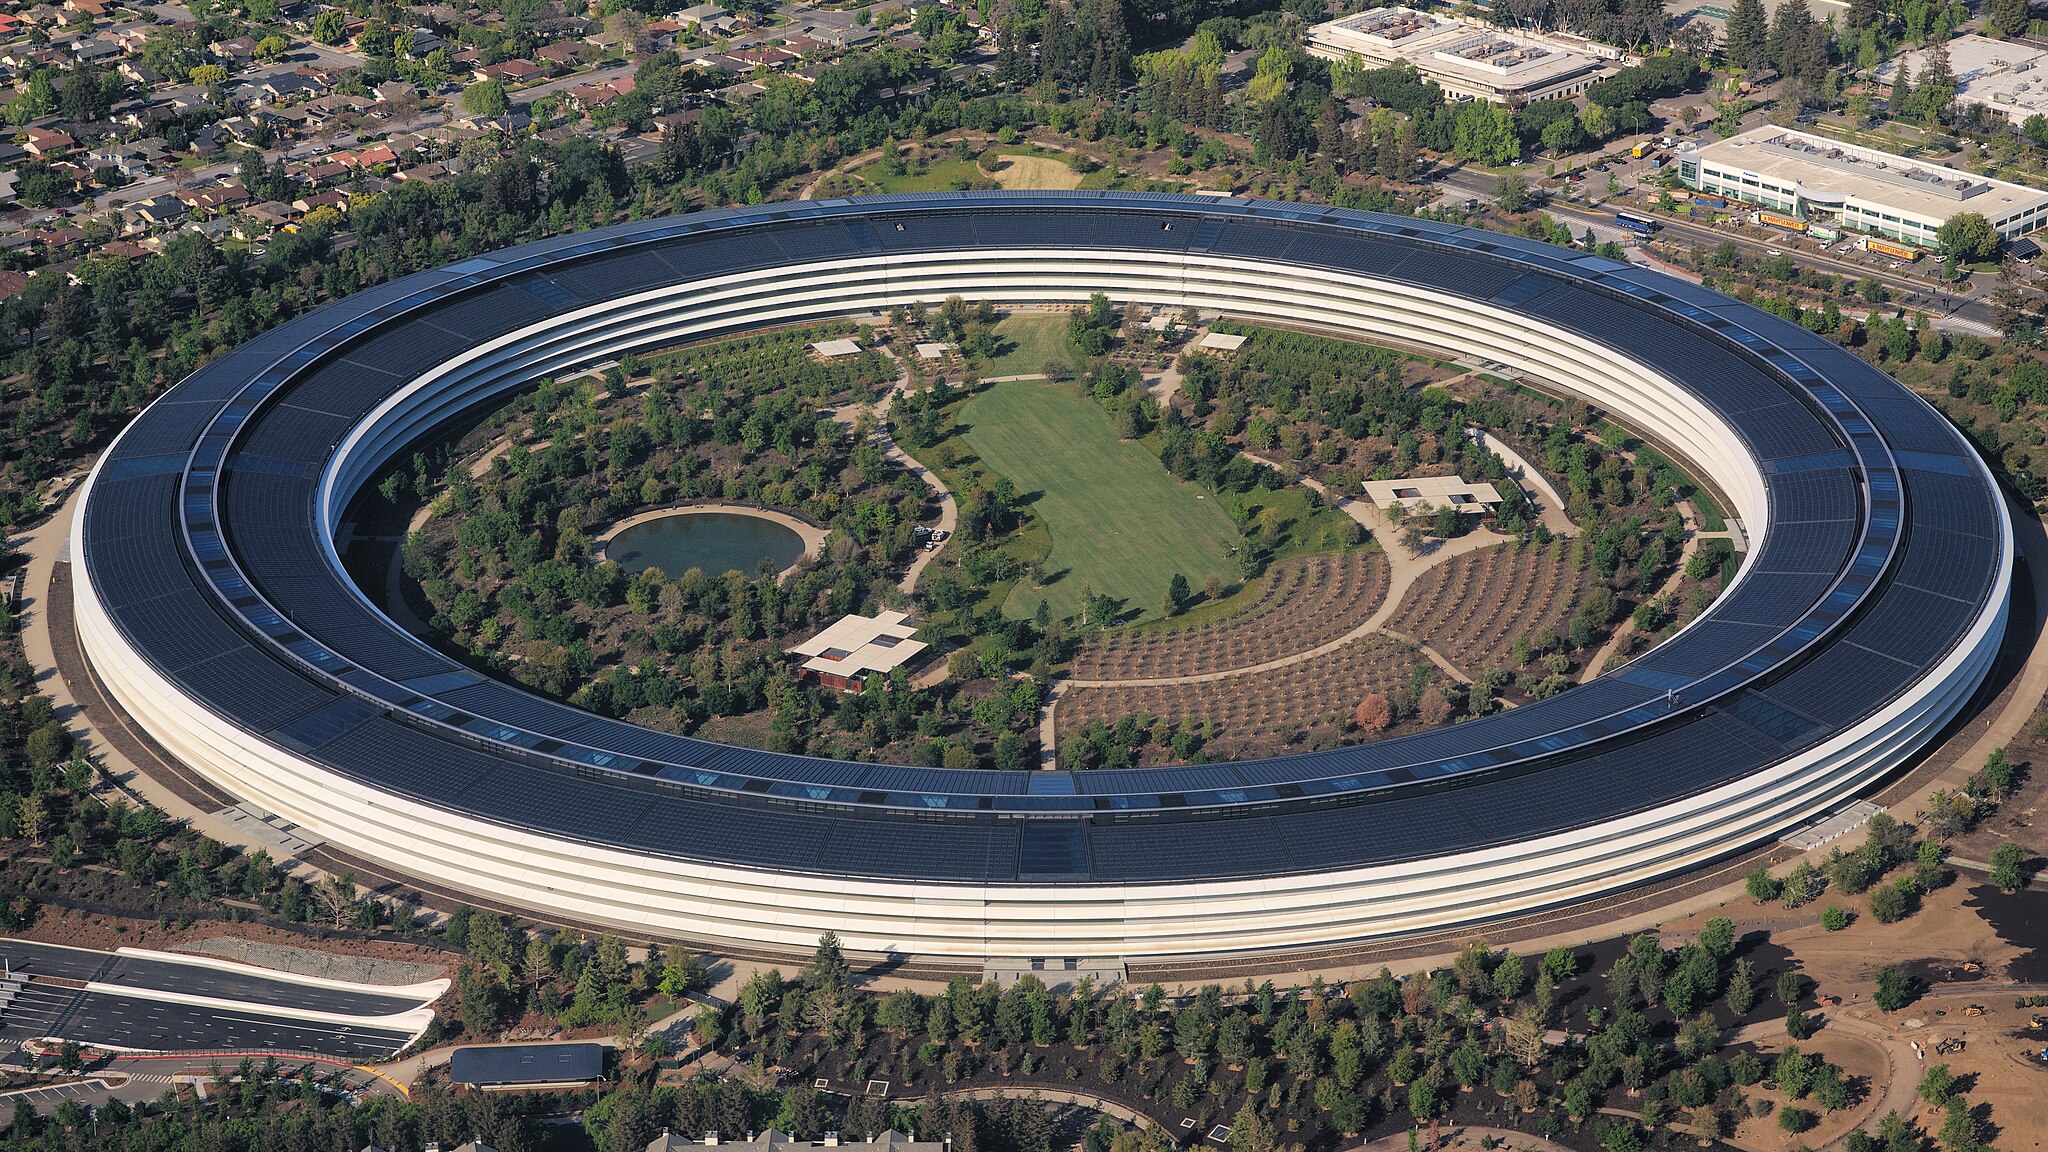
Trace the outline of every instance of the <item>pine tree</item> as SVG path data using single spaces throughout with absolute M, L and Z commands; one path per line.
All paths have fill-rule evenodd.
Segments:
M 1951 61 L 1945 44 L 1937 43 L 1925 53 L 1923 73 L 1915 90 L 1913 103 L 1917 112 L 1931 125 L 1946 122 L 1952 114 L 1956 93 L 1956 83 Z
M 1096 0 L 1092 13 L 1093 52 L 1088 87 L 1093 96 L 1114 96 L 1124 83 L 1129 39 L 1121 0 Z
M 1318 151 L 1326 159 L 1334 163 L 1342 163 L 1345 158 L 1344 135 L 1340 124 L 1344 111 L 1341 105 L 1332 97 L 1324 101 L 1316 126 Z
M 1791 76 L 1813 20 L 1805 0 L 1789 0 L 1777 9 L 1773 17 L 1765 47 L 1765 53 L 1768 63 L 1782 74 Z
M 2005 37 L 2017 37 L 2027 32 L 2031 16 L 2029 0 L 1991 0 L 1986 27 Z
M 1723 55 L 1728 65 L 1736 68 L 1753 69 L 1764 63 L 1763 49 L 1768 29 L 1766 13 L 1760 0 L 1736 0 L 1726 23 L 1726 36 Z

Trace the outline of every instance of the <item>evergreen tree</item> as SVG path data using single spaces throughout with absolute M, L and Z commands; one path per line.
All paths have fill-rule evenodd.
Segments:
M 1945 44 L 1937 43 L 1927 50 L 1923 63 L 1923 72 L 1913 92 L 1912 111 L 1931 126 L 1947 122 L 1953 114 L 1957 85 L 1951 62 Z
M 1791 76 L 1801 49 L 1814 22 L 1805 0 L 1789 0 L 1777 9 L 1771 21 L 1768 37 L 1765 43 L 1765 57 L 1768 63 L 1782 74 Z
M 1723 57 L 1730 67 L 1752 69 L 1766 62 L 1763 52 L 1768 30 L 1768 17 L 1760 0 L 1736 0 L 1727 19 Z
M 2029 0 L 1991 0 L 1986 21 L 1987 29 L 2005 37 L 2015 37 L 2025 34 L 2030 22 L 2031 14 Z

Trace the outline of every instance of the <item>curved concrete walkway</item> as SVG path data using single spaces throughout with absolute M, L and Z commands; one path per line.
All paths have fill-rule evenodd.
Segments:
M 937 475 L 902 449 L 888 432 L 877 406 L 884 408 L 898 393 L 907 393 L 910 383 L 909 371 L 892 348 L 883 345 L 879 350 L 899 366 L 898 376 L 876 401 L 858 401 L 827 412 L 834 421 L 853 429 L 862 413 L 872 416 L 869 440 L 882 447 L 887 458 L 922 481 L 940 502 L 940 516 L 937 528 L 950 539 L 957 526 L 958 506 L 955 497 Z M 897 586 L 906 595 L 913 593 L 924 570 L 938 556 L 938 549 L 925 550 L 921 548 Z

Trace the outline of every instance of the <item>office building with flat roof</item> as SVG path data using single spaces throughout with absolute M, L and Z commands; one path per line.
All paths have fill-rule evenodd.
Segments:
M 2048 49 L 2017 40 L 1998 40 L 1979 35 L 1958 36 L 1945 45 L 1955 79 L 1957 104 L 1962 107 L 1979 106 L 2004 114 L 2015 126 L 2035 114 L 2048 113 L 2048 70 L 2041 66 L 2048 61 Z M 1898 80 L 1901 63 L 1905 64 L 1909 80 L 1926 75 L 1930 50 L 1922 48 L 1883 63 L 1871 75 L 1879 93 L 1889 99 Z
M 1938 230 L 1954 216 L 1968 212 L 1980 213 L 2008 240 L 2032 231 L 2048 221 L 2048 192 L 1789 129 L 1767 126 L 1681 152 L 1677 158 L 1678 179 L 1695 190 L 1728 196 L 1799 220 L 1827 223 L 1912 244 L 1934 247 Z
M 1436 82 L 1450 97 L 1511 104 L 1578 95 L 1612 70 L 1609 62 L 1589 52 L 1590 44 L 1568 47 L 1555 38 L 1505 31 L 1404 7 L 1378 8 L 1316 25 L 1307 32 L 1307 48 L 1313 55 L 1339 62 L 1355 57 L 1371 68 L 1408 62 L 1426 79 Z

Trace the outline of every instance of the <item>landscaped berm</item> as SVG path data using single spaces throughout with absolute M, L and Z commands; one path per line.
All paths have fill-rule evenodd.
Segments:
M 1122 600 L 1125 614 L 1155 613 L 1176 571 L 1198 588 L 1211 576 L 1230 582 L 1236 575 L 1233 552 L 1242 539 L 1225 511 L 1201 487 L 1174 479 L 1141 443 L 1119 440 L 1104 409 L 1073 386 L 1030 380 L 998 383 L 970 400 L 962 410 L 966 442 L 990 470 L 1011 480 L 1047 526 L 1053 547 L 1042 567 L 1046 583 L 1019 580 L 1004 605 L 1012 617 L 1029 617 L 1043 598 L 1054 618 L 1079 617 L 1089 591 Z

